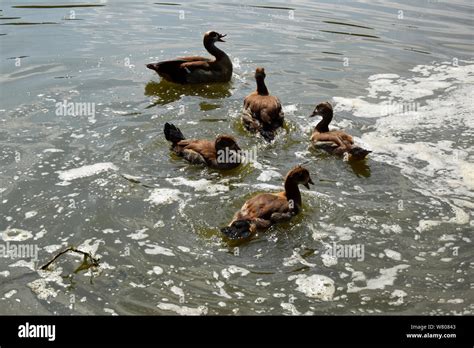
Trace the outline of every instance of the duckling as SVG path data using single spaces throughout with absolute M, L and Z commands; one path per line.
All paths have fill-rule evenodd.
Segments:
M 190 84 L 220 82 L 227 82 L 231 80 L 233 68 L 232 63 L 227 54 L 215 46 L 215 42 L 226 42 L 222 39 L 227 35 L 220 34 L 214 31 L 209 31 L 205 33 L 203 41 L 204 46 L 209 53 L 215 57 L 214 61 L 208 58 L 196 56 L 186 57 L 182 57 L 172 60 L 149 64 L 146 67 L 157 72 L 159 76 L 171 82 L 182 84 Z
M 333 117 L 333 110 L 332 105 L 328 102 L 324 102 L 317 105 L 310 117 L 313 117 L 318 115 L 322 116 L 322 120 L 317 124 L 311 138 L 311 142 L 316 145 L 319 142 L 327 142 L 331 143 L 321 147 L 328 152 L 338 155 L 348 156 L 348 159 L 357 160 L 362 160 L 373 151 L 366 150 L 358 146 L 354 145 L 353 137 L 343 131 L 335 130 L 330 131 L 328 127 Z
M 240 148 L 237 143 L 235 138 L 229 135 L 221 135 L 216 138 L 215 141 L 188 139 L 185 138 L 180 129 L 172 124 L 165 123 L 164 130 L 165 138 L 172 143 L 171 149 L 179 156 L 184 158 L 192 164 L 202 164 L 215 169 L 232 169 L 237 167 L 241 164 Z
M 301 194 L 298 185 L 301 184 L 310 189 L 309 184 L 314 184 L 307 169 L 301 166 L 297 166 L 288 172 L 286 176 L 284 186 L 286 190 L 278 193 L 265 193 L 259 194 L 247 200 L 240 210 L 234 214 L 233 219 L 227 227 L 221 228 L 221 232 L 227 237 L 232 240 L 245 239 L 255 234 L 260 229 L 267 229 L 272 225 L 281 221 L 287 220 L 300 212 L 302 205 Z
M 275 136 L 275 132 L 278 128 L 283 126 L 284 119 L 284 115 L 280 101 L 277 97 L 270 95 L 264 81 L 266 76 L 264 68 L 258 67 L 255 73 L 255 77 L 257 84 L 257 89 L 246 97 L 244 100 L 244 112 L 242 116 L 242 122 L 246 129 L 252 132 L 259 132 L 265 140 L 272 141 Z

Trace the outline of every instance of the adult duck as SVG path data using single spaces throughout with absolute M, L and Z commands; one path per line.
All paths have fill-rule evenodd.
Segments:
M 266 76 L 264 68 L 256 68 L 255 77 L 258 88 L 244 99 L 244 111 L 242 117 L 242 121 L 245 128 L 252 132 L 259 132 L 265 140 L 270 141 L 274 139 L 276 130 L 280 127 L 282 127 L 284 122 L 284 115 L 280 101 L 277 97 L 270 95 L 264 81 Z
M 227 135 L 219 135 L 214 141 L 193 139 L 186 139 L 178 127 L 165 122 L 164 131 L 166 140 L 171 141 L 171 150 L 176 154 L 193 164 L 202 164 L 215 169 L 232 169 L 238 167 L 241 162 L 240 149 L 234 137 Z
M 300 191 L 298 185 L 302 184 L 309 189 L 309 184 L 314 184 L 307 169 L 301 166 L 295 166 L 286 176 L 284 186 L 285 190 L 278 193 L 263 193 L 255 196 L 246 201 L 240 210 L 236 212 L 232 220 L 228 226 L 221 229 L 222 233 L 231 240 L 245 239 L 255 234 L 259 230 L 263 230 L 267 229 L 272 225 L 281 221 L 288 220 L 299 212 L 302 206 L 302 200 Z
M 174 60 L 170 60 L 156 63 L 148 64 L 147 68 L 155 71 L 163 78 L 171 82 L 182 84 L 212 83 L 215 82 L 227 82 L 231 80 L 233 68 L 231 61 L 227 54 L 215 46 L 215 42 L 226 42 L 222 39 L 227 35 L 220 34 L 214 31 L 210 31 L 205 33 L 203 41 L 204 46 L 209 53 L 216 58 L 212 59 L 196 56 L 178 58 Z
M 353 137 L 341 130 L 329 130 L 329 125 L 333 118 L 333 106 L 328 102 L 322 102 L 316 106 L 310 117 L 318 116 L 322 116 L 322 120 L 316 125 L 311 137 L 311 141 L 313 144 L 322 148 L 327 152 L 343 156 L 348 156 L 348 159 L 355 160 L 360 160 L 364 158 L 373 151 L 366 150 L 358 146 L 354 145 Z

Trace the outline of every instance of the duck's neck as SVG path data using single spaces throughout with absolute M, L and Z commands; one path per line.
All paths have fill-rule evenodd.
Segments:
M 212 42 L 204 41 L 204 46 L 209 53 L 215 57 L 217 61 L 228 57 L 225 52 L 224 52 L 215 46 L 214 42 Z
M 329 132 L 329 125 L 332 120 L 332 115 L 328 115 L 328 116 L 323 117 L 323 119 L 317 124 L 316 129 L 319 133 L 322 133 Z
M 265 79 L 260 77 L 256 79 L 257 85 L 257 93 L 260 95 L 269 95 L 269 92 L 265 84 L 264 80 Z
M 302 205 L 301 193 L 300 192 L 298 185 L 295 181 L 290 178 L 287 178 L 285 182 L 285 191 L 286 197 L 289 202 L 293 201 L 293 212 L 298 213 Z

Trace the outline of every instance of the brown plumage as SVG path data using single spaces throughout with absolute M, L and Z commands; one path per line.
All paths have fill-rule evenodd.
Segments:
M 316 145 L 322 148 L 326 151 L 338 155 L 348 155 L 349 159 L 358 160 L 364 159 L 371 151 L 362 148 L 358 146 L 354 145 L 353 137 L 343 131 L 335 130 L 330 131 L 328 127 L 333 117 L 333 110 L 332 105 L 328 102 L 324 102 L 317 105 L 310 117 L 318 116 L 322 116 L 322 120 L 317 125 L 311 136 L 311 142 Z
M 228 226 L 220 230 L 230 239 L 244 239 L 249 237 L 256 233 L 258 229 L 268 229 L 272 224 L 289 219 L 300 211 L 302 204 L 301 195 L 298 185 L 301 184 L 309 189 L 309 184 L 314 184 L 307 169 L 297 166 L 289 171 L 285 179 L 285 191 L 277 193 L 267 193 L 259 194 L 247 200 L 240 210 L 235 214 L 233 219 Z
M 188 57 L 181 57 L 174 60 L 170 60 L 156 63 L 148 64 L 147 68 L 155 71 L 163 78 L 171 82 L 182 84 L 211 83 L 214 82 L 227 82 L 231 80 L 233 67 L 230 59 L 227 54 L 215 46 L 215 42 L 225 42 L 222 38 L 226 36 L 213 31 L 205 32 L 203 42 L 204 46 L 209 53 L 215 57 L 214 61 L 208 58 L 196 56 Z
M 191 163 L 196 164 L 203 164 L 215 169 L 232 169 L 237 167 L 241 164 L 240 152 L 241 150 L 234 137 L 227 135 L 220 135 L 213 141 L 206 140 L 186 139 L 178 128 L 172 124 L 165 123 L 164 130 L 165 138 L 172 143 L 171 149 L 179 156 L 184 158 Z
M 246 129 L 252 132 L 258 132 L 268 141 L 273 140 L 277 129 L 283 126 L 284 119 L 284 115 L 281 104 L 278 98 L 270 95 L 264 81 L 266 75 L 264 68 L 256 68 L 255 77 L 257 84 L 257 90 L 248 95 L 244 100 L 244 111 L 242 117 L 242 121 Z

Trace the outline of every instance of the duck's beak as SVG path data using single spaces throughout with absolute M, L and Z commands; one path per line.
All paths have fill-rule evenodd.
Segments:
M 316 110 L 314 110 L 312 114 L 311 113 L 310 117 L 319 116 L 320 116 L 320 113 Z
M 217 40 L 217 41 L 224 42 L 225 42 L 225 40 L 221 39 L 227 36 L 227 34 L 219 34 L 219 36 Z
M 310 177 L 307 182 L 307 183 L 304 184 L 304 185 L 307 189 L 311 189 L 310 188 L 309 184 L 314 185 L 314 183 Z

